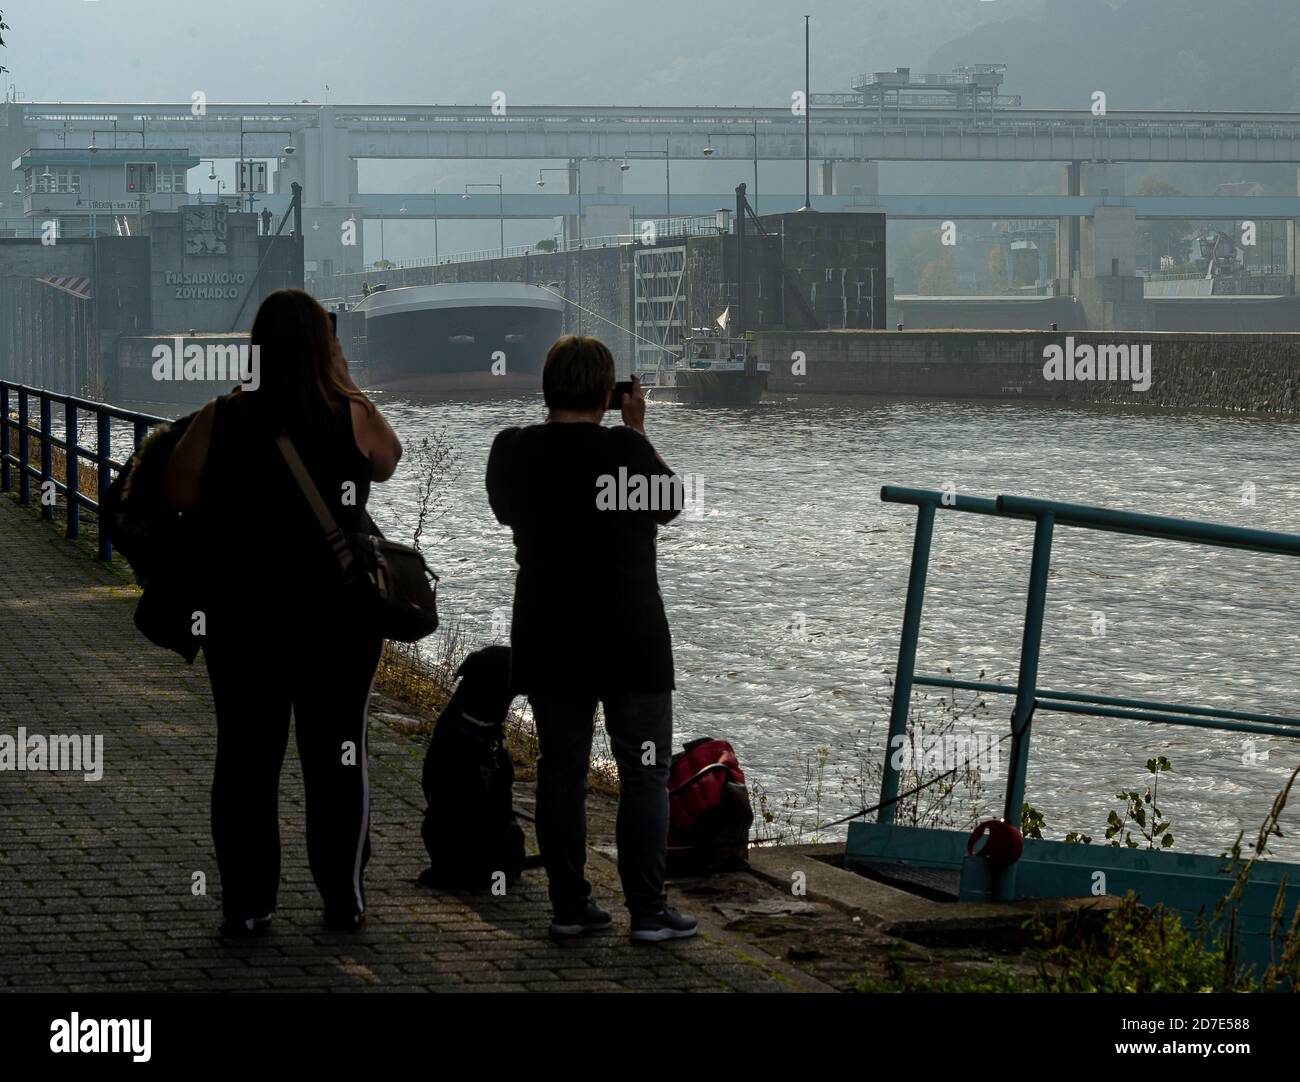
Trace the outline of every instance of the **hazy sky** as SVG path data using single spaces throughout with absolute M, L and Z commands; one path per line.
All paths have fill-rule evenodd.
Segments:
M 703 101 L 737 105 L 785 103 L 803 80 L 803 14 L 813 16 L 814 90 L 846 89 L 854 73 L 906 65 L 923 68 L 936 48 L 980 24 L 1041 13 L 1044 0 L 806 0 L 802 5 L 780 0 L 422 0 L 188 0 L 0 0 L 10 31 L 10 47 L 0 59 L 26 99 L 65 100 L 146 99 L 188 102 L 192 90 L 203 89 L 212 101 L 321 100 L 328 83 L 332 101 L 469 103 L 487 100 L 496 89 L 519 103 L 687 104 Z
M 0 0 L 10 30 L 0 60 L 11 72 L 3 78 L 29 100 L 127 100 L 189 103 L 191 92 L 202 89 L 211 101 L 324 101 L 487 104 L 498 89 L 514 104 L 717 104 L 785 106 L 804 81 L 803 14 L 813 16 L 814 90 L 846 90 L 855 73 L 907 65 L 923 69 L 934 50 L 960 33 L 998 19 L 1039 14 L 1044 0 L 812 0 L 797 6 L 782 0 L 456 0 L 211 0 Z M 412 191 L 447 190 L 505 173 L 507 186 L 527 191 L 541 163 L 374 164 L 363 170 L 363 188 Z M 673 163 L 674 187 L 728 191 L 741 178 L 730 163 Z M 385 227 L 385 254 L 390 258 L 420 257 L 432 251 L 431 225 L 394 221 Z M 495 223 L 443 223 L 443 251 L 495 245 Z M 800 190 L 802 165 L 783 163 L 763 167 L 767 190 Z M 551 232 L 551 222 L 507 222 L 507 244 L 529 243 Z M 627 191 L 662 192 L 662 172 L 647 165 L 628 174 Z M 367 253 L 378 252 L 377 224 L 366 229 Z
M 510 104 L 697 104 L 786 106 L 803 81 L 803 14 L 813 18 L 813 90 L 847 90 L 854 74 L 909 65 L 918 71 L 947 70 L 955 63 L 1008 62 L 1007 90 L 1043 106 L 1087 101 L 1099 65 L 1129 38 L 1143 56 L 1106 76 L 1121 102 L 1150 108 L 1163 92 L 1211 104 L 1226 93 L 1212 81 L 1225 31 L 1204 22 L 1204 11 L 1216 11 L 1231 24 L 1240 3 L 1279 28 L 1290 0 L 1231 0 L 1231 13 L 1209 0 L 1129 0 L 1122 19 L 1111 14 L 1118 0 L 748 0 L 210 0 L 0 0 L 9 29 L 0 63 L 11 70 L 3 79 L 29 100 L 188 102 L 197 89 L 212 102 L 321 101 L 487 104 L 501 90 Z M 530 191 L 538 167 L 561 162 L 456 162 L 363 164 L 363 190 L 450 191 L 503 174 L 509 189 Z M 750 175 L 735 162 L 674 161 L 673 190 L 726 192 Z M 1163 40 L 1171 10 L 1203 9 L 1195 51 L 1150 56 L 1149 40 Z M 432 254 L 431 225 L 393 221 L 386 226 L 385 252 L 392 259 Z M 496 223 L 445 223 L 441 235 L 443 252 L 496 245 Z M 760 191 L 801 191 L 802 163 L 763 163 Z M 932 179 L 923 167 L 889 165 L 880 174 L 885 190 L 923 186 Z M 663 192 L 663 173 L 651 163 L 637 163 L 624 180 L 627 192 Z M 551 233 L 553 222 L 507 222 L 507 244 L 528 243 Z M 1275 65 L 1262 72 L 1257 107 L 1288 108 L 1272 100 Z M 1231 88 L 1252 77 L 1252 65 L 1233 62 Z M 1053 177 L 1039 169 L 1020 178 L 1036 184 Z M 1002 184 L 1002 175 L 986 169 L 982 186 Z M 366 230 L 367 251 L 378 247 L 374 222 Z M 1145 12 L 1159 23 L 1154 29 L 1140 26 Z M 233 165 L 217 169 L 230 184 Z M 1090 51 L 1090 34 L 1106 47 Z M 1008 42 L 1035 42 L 1016 52 Z M 199 169 L 194 182 L 212 187 Z

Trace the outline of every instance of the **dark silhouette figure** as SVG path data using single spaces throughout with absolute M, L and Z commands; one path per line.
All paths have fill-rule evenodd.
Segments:
M 209 402 L 194 418 L 168 461 L 163 487 L 168 504 L 202 523 L 203 550 L 195 552 L 202 609 L 194 617 L 211 680 L 217 717 L 217 753 L 212 795 L 212 829 L 222 887 L 223 933 L 242 937 L 265 929 L 276 906 L 279 877 L 278 785 L 292 711 L 305 784 L 308 857 L 329 927 L 346 930 L 360 927 L 365 908 L 362 874 L 368 855 L 367 706 L 383 642 L 377 632 L 352 618 L 344 603 L 336 558 L 274 440 L 287 434 L 343 531 L 363 529 L 370 483 L 388 480 L 402 452 L 393 430 L 353 381 L 324 309 L 303 290 L 279 290 L 264 299 L 251 330 L 251 377 L 238 390 Z
M 673 669 L 671 639 L 656 575 L 656 531 L 682 508 L 642 498 L 647 491 L 662 495 L 677 480 L 645 436 L 645 397 L 636 379 L 621 397 L 622 426 L 601 425 L 615 385 L 615 366 L 608 348 L 596 338 L 565 336 L 551 348 L 542 371 L 547 423 L 501 431 L 491 449 L 485 482 L 495 517 L 512 528 L 519 565 L 511 631 L 513 688 L 530 698 L 538 734 L 537 833 L 554 911 L 551 935 L 565 938 L 610 925 L 610 915 L 590 901 L 591 886 L 585 877 L 585 800 L 596 703 L 600 701 L 620 779 L 617 837 L 619 871 L 635 939 L 652 941 L 693 935 L 696 921 L 667 907 L 664 886 L 669 813 L 666 783 L 671 758 Z

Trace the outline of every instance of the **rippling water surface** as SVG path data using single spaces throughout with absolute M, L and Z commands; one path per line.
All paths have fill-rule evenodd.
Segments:
M 896 660 L 915 509 L 879 501 L 881 484 L 955 489 L 969 495 L 1018 494 L 1300 533 L 1300 427 L 1286 420 L 1122 413 L 1003 404 L 800 398 L 770 400 L 744 411 L 651 404 L 647 432 L 676 471 L 703 477 L 704 516 L 693 522 L 681 518 L 660 532 L 659 575 L 676 646 L 676 740 L 709 733 L 732 740 L 748 773 L 777 795 L 804 790 L 808 755 L 829 747 L 822 818 L 862 806 L 837 776 L 882 755 L 888 684 Z M 1060 528 L 1054 545 L 1040 686 L 1300 715 L 1297 603 L 1300 563 L 1283 558 Z M 1300 754 L 1300 742 L 1257 737 L 1251 757 L 1240 734 L 1044 713 L 1035 722 L 1026 798 L 1046 814 L 1051 838 L 1073 828 L 1099 836 L 1118 788 L 1141 788 L 1147 758 L 1162 753 L 1174 763 L 1159 792 L 1180 849 L 1220 853 L 1241 828 L 1253 833 Z M 511 604 L 514 563 L 509 533 L 490 514 L 482 482 L 487 450 L 499 428 L 541 420 L 540 396 L 488 401 L 423 401 L 391 396 L 379 400 L 407 446 L 438 429 L 448 437 L 461 459 L 429 558 L 443 578 L 439 600 L 447 622 L 460 621 L 471 643 L 491 641 L 493 613 Z M 918 659 L 919 672 L 1014 682 L 1033 526 L 950 512 L 938 516 Z M 371 499 L 376 518 L 391 536 L 409 536 L 414 519 L 416 478 L 406 468 Z M 992 723 L 1003 733 L 1012 699 L 992 696 Z M 1003 777 L 987 784 L 986 808 L 1000 811 Z M 1277 851 L 1300 858 L 1300 842 L 1284 840 Z M 594 596 L 592 619 L 606 603 Z

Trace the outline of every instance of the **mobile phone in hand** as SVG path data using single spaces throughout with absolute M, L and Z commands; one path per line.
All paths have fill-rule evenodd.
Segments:
M 624 395 L 633 396 L 633 381 L 630 380 L 616 382 L 611 393 L 609 403 L 607 407 L 608 410 L 616 411 L 620 409 Z

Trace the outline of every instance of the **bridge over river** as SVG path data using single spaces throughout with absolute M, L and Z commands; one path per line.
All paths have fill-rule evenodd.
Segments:
M 98 148 L 184 149 L 205 161 L 262 159 L 275 163 L 272 191 L 256 199 L 280 214 L 296 181 L 305 189 L 307 258 L 324 274 L 361 270 L 362 247 L 342 242 L 342 223 L 351 219 L 398 217 L 564 217 L 566 237 L 627 233 L 630 219 L 711 213 L 730 198 L 671 192 L 673 160 L 734 160 L 759 193 L 760 162 L 804 160 L 806 122 L 819 209 L 839 209 L 887 195 L 891 217 L 1054 217 L 1066 224 L 1059 279 L 1090 266 L 1090 252 L 1079 261 L 1080 222 L 1093 221 L 1098 198 L 1126 208 L 1123 163 L 1300 163 L 1300 115 L 1294 113 L 1110 109 L 1096 116 L 1086 95 L 1074 108 L 1027 108 L 1016 98 L 994 94 L 1003 65 L 976 65 L 985 71 L 913 79 L 906 70 L 859 77 L 852 94 L 814 94 L 807 117 L 792 105 L 675 107 L 518 104 L 495 97 L 482 103 L 204 103 L 18 101 L 0 107 L 0 155 L 13 162 L 32 148 Z M 962 196 L 922 200 L 880 192 L 879 162 L 1062 162 L 1065 199 Z M 493 182 L 448 194 L 363 192 L 358 163 L 385 160 L 507 160 L 566 163 L 537 180 L 558 190 L 510 194 Z M 1253 205 L 1144 197 L 1136 217 L 1297 220 L 1294 199 L 1262 200 Z M 0 187 L 0 217 L 30 216 L 41 208 L 41 193 Z M 623 192 L 629 167 L 656 175 L 662 162 L 666 189 L 663 196 Z M 794 198 L 775 194 L 759 208 L 765 213 L 793 208 Z M 1123 232 L 1132 220 L 1112 215 L 1102 231 Z

